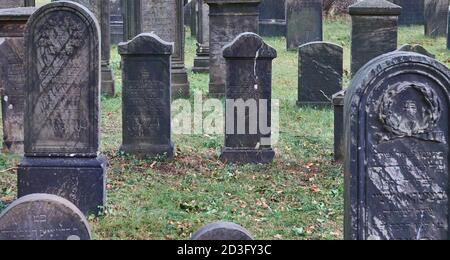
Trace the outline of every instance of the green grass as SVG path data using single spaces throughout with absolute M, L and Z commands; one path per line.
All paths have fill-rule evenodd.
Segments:
M 104 215 L 98 218 L 89 217 L 95 239 L 188 239 L 193 232 L 207 222 L 219 220 L 233 221 L 246 227 L 259 239 L 341 239 L 343 230 L 343 184 L 342 165 L 332 163 L 333 131 L 333 114 L 331 109 L 298 108 L 295 104 L 297 93 L 297 53 L 285 51 L 285 38 L 266 38 L 267 42 L 277 49 L 279 58 L 274 61 L 273 76 L 273 97 L 280 100 L 280 141 L 275 148 L 277 153 L 276 159 L 272 164 L 239 166 L 225 165 L 218 160 L 218 153 L 223 143 L 223 136 L 190 135 L 174 135 L 174 141 L 178 147 L 175 160 L 168 162 L 141 160 L 117 154 L 121 139 L 120 59 L 114 46 L 112 67 L 115 71 L 118 94 L 116 98 L 102 99 L 102 151 L 109 157 L 108 182 L 108 204 Z M 16 179 L 14 169 L 20 158 L 16 156 L 0 155 L 0 210 L 16 197 Z M 447 62 L 450 54 L 445 48 L 445 38 L 430 39 L 423 36 L 423 28 L 417 27 L 400 28 L 399 44 L 410 43 L 422 44 L 431 52 L 435 53 L 440 61 Z M 350 22 L 345 18 L 333 18 L 325 21 L 325 40 L 344 45 L 345 67 L 347 78 L 350 65 Z M 189 36 L 186 41 L 186 65 L 189 69 L 190 89 L 208 91 L 208 76 L 191 72 L 195 50 L 195 41 Z

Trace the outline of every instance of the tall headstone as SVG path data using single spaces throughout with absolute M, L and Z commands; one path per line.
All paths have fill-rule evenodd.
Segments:
M 19 154 L 23 154 L 24 136 L 23 124 L 24 124 L 24 102 L 25 83 L 24 56 L 24 38 L 25 26 L 30 16 L 36 9 L 32 7 L 20 7 L 22 8 L 0 9 L 0 86 L 2 107 L 3 139 L 3 151 Z
M 91 234 L 89 225 L 85 217 L 78 208 L 66 199 L 54 195 L 44 194 L 32 194 L 19 199 L 10 205 L 0 216 L 0 240 L 91 240 Z
M 303 45 L 299 47 L 299 68 L 298 105 L 332 105 L 332 95 L 333 95 L 342 89 L 343 67 L 343 48 L 340 46 L 335 44 L 324 42 L 311 42 Z
M 197 0 L 191 0 L 190 4 L 191 12 L 191 16 L 189 20 L 190 30 L 191 28 L 191 37 L 196 38 L 197 36 L 198 28 L 197 13 L 198 9 L 198 5 Z
M 434 37 L 445 36 L 447 32 L 447 28 L 449 8 L 449 0 L 425 0 L 425 35 L 427 36 Z
M 127 41 L 132 39 L 140 33 L 140 22 L 141 2 L 136 0 L 134 1 L 124 0 L 120 0 L 121 4 L 123 17 L 124 21 L 124 41 Z
M 265 43 L 261 37 L 253 33 L 242 33 L 235 40 L 228 45 L 224 47 L 223 54 L 226 60 L 226 70 L 227 74 L 226 87 L 226 114 L 225 121 L 226 125 L 225 142 L 225 146 L 222 151 L 221 158 L 224 162 L 237 163 L 269 163 L 274 160 L 275 153 L 272 148 L 271 133 L 271 109 L 272 87 L 272 60 L 277 57 L 277 53 L 275 49 Z
M 27 71 L 25 93 L 25 156 L 18 168 L 18 191 L 19 197 L 35 193 L 44 193 L 57 195 L 65 198 L 72 202 L 84 213 L 98 213 L 105 200 L 106 158 L 99 153 L 100 90 L 100 28 L 94 15 L 85 6 L 72 2 L 58 1 L 41 7 L 32 15 L 27 24 L 25 36 L 25 71 Z
M 323 40 L 323 31 L 322 0 L 286 0 L 287 37 L 287 50 L 297 50 L 299 46 L 311 42 Z
M 124 24 L 122 10 L 121 1 L 119 0 L 110 0 L 111 2 L 110 26 L 110 40 L 112 44 L 117 44 L 124 41 Z
M 212 223 L 206 225 L 201 228 L 192 235 L 191 240 L 208 241 L 247 241 L 254 240 L 250 232 L 241 226 L 234 223 L 228 222 L 221 221 Z
M 123 142 L 121 150 L 127 153 L 143 157 L 147 156 L 152 157 L 158 156 L 172 158 L 174 152 L 174 148 L 171 138 L 171 57 L 174 47 L 173 43 L 164 42 L 157 35 L 144 33 L 136 37 L 131 41 L 119 44 L 119 52 L 122 57 L 123 83 Z
M 398 6 L 402 7 L 402 12 L 399 18 L 399 24 L 402 25 L 423 25 L 424 23 L 424 0 L 389 0 Z
M 286 0 L 262 0 L 259 9 L 260 13 L 259 20 L 259 34 L 262 36 L 286 36 Z
M 385 0 L 363 0 L 349 7 L 349 12 L 352 18 L 352 35 L 351 58 L 351 71 L 353 76 L 363 66 L 372 59 L 378 56 L 397 49 L 398 33 L 398 17 L 401 12 L 401 7 Z
M 196 56 L 194 60 L 194 65 L 192 70 L 197 73 L 208 73 L 210 69 L 210 56 L 209 33 L 209 7 L 204 0 L 197 0 L 198 9 L 197 14 L 198 27 L 197 34 L 197 45 Z
M 345 101 L 345 134 L 346 138 L 345 183 L 345 239 L 372 240 L 445 240 L 450 237 L 449 226 L 449 144 L 450 70 L 444 65 L 426 56 L 409 52 L 393 52 L 379 57 L 369 62 L 355 75 L 348 90 Z
M 215 97 L 223 97 L 225 93 L 226 71 L 226 64 L 222 52 L 223 47 L 235 39 L 240 33 L 249 32 L 257 33 L 259 25 L 258 23 L 259 17 L 258 7 L 260 3 L 260 0 L 244 0 L 240 1 L 230 0 L 204 0 L 209 5 L 210 9 L 209 20 L 210 18 L 210 72 L 209 95 Z

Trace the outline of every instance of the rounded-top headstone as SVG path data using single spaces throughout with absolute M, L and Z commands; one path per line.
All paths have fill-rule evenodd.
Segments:
M 234 223 L 228 222 L 220 221 L 205 225 L 192 235 L 192 240 L 220 240 L 224 241 L 231 240 L 237 241 L 244 240 L 254 240 L 253 237 L 248 230 Z
M 239 35 L 230 43 L 223 48 L 223 56 L 226 58 L 231 58 L 235 57 L 244 58 L 251 58 L 264 59 L 266 58 L 273 59 L 277 57 L 277 51 L 272 47 L 264 42 L 264 41 L 259 35 L 250 32 L 246 32 Z
M 397 16 L 401 14 L 402 8 L 395 4 L 385 0 L 366 0 L 355 3 L 349 7 L 349 15 L 371 15 L 378 16 L 378 15 L 385 16 L 383 15 L 390 16 Z
M 78 208 L 66 199 L 54 195 L 44 194 L 33 194 L 21 198 L 12 203 L 0 216 L 0 240 L 91 240 L 91 235 L 89 225 L 85 217 Z

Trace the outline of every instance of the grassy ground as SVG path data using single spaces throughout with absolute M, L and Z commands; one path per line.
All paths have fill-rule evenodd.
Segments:
M 119 93 L 115 98 L 103 99 L 102 150 L 109 158 L 108 185 L 108 203 L 104 216 L 89 219 L 96 239 L 188 239 L 192 232 L 207 222 L 218 220 L 228 220 L 241 224 L 249 229 L 257 239 L 341 239 L 343 216 L 343 188 L 342 165 L 332 163 L 333 131 L 333 114 L 331 109 L 299 108 L 295 106 L 297 87 L 297 53 L 285 51 L 285 38 L 266 38 L 267 42 L 278 50 L 279 58 L 274 61 L 273 81 L 274 97 L 280 100 L 280 141 L 276 147 L 277 157 L 271 165 L 253 165 L 241 166 L 223 165 L 218 159 L 218 153 L 223 143 L 223 136 L 210 136 L 204 135 L 190 136 L 174 135 L 174 141 L 177 146 L 177 157 L 171 162 L 140 160 L 118 154 L 118 148 L 121 143 L 121 111 L 119 57 L 113 47 L 113 61 Z M 400 29 L 399 44 L 410 43 L 422 44 L 442 61 L 447 63 L 450 53 L 445 50 L 445 38 L 429 39 L 424 37 L 422 27 L 409 27 Z M 0 210 L 16 197 L 15 173 L 14 169 L 20 158 L 16 156 L 0 155 Z M 325 28 L 325 40 L 343 45 L 345 49 L 345 71 L 349 72 L 350 23 L 346 18 L 326 19 Z M 208 90 L 208 76 L 190 73 L 191 90 Z M 195 53 L 195 41 L 188 36 L 186 44 L 186 66 L 191 70 Z

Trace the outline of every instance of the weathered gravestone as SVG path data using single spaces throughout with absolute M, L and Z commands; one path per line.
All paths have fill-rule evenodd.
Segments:
M 297 50 L 299 46 L 311 42 L 323 40 L 323 31 L 322 0 L 286 0 L 287 37 L 287 50 Z
M 24 130 L 23 131 L 24 115 L 24 93 L 25 83 L 24 56 L 24 36 L 25 26 L 30 16 L 36 9 L 32 7 L 20 7 L 22 8 L 0 9 L 0 84 L 2 108 L 3 134 L 3 151 L 12 153 L 23 154 Z
M 81 4 L 86 7 L 92 12 L 94 13 L 97 19 L 100 24 L 101 32 L 101 93 L 106 96 L 111 97 L 115 95 L 115 86 L 113 74 L 110 64 L 111 55 L 110 28 L 110 0 L 70 0 L 72 1 Z M 63 1 L 61 0 L 52 0 L 55 1 Z
M 352 27 L 351 68 L 352 75 L 356 74 L 359 69 L 372 59 L 380 55 L 397 50 L 398 32 L 398 17 L 401 12 L 401 7 L 385 0 L 363 0 L 349 7 L 349 12 L 352 17 Z
M 447 28 L 449 7 L 449 0 L 425 0 L 425 9 L 424 13 L 425 17 L 425 35 L 427 36 L 434 37 L 445 36 L 447 32 Z
M 33 0 L 1 0 L 0 3 L 0 9 L 7 8 L 13 8 L 20 7 L 33 6 L 35 5 L 35 1 Z
M 423 47 L 421 45 L 413 44 L 405 44 L 398 48 L 397 51 L 412 52 L 418 53 L 432 58 L 435 58 L 435 55 L 429 52 Z
M 340 46 L 335 44 L 324 42 L 311 42 L 303 45 L 299 47 L 299 66 L 298 105 L 331 105 L 332 101 L 332 95 L 341 90 L 342 90 L 343 66 L 343 48 Z
M 424 0 L 389 0 L 392 2 L 397 5 L 402 7 L 402 12 L 399 18 L 399 24 L 402 25 L 423 25 L 424 23 Z
M 192 235 L 191 240 L 208 241 L 247 241 L 254 240 L 250 232 L 244 228 L 234 223 L 221 221 L 220 222 L 216 222 L 205 225 Z
M 124 41 L 124 23 L 123 19 L 121 1 L 119 0 L 110 0 L 111 1 L 110 28 L 110 40 L 111 44 L 117 44 L 123 41 Z
M 274 160 L 275 153 L 271 145 L 271 134 L 272 60 L 277 57 L 277 53 L 275 49 L 265 43 L 262 38 L 253 33 L 242 33 L 235 40 L 228 45 L 224 47 L 223 54 L 226 60 L 226 70 L 227 74 L 226 87 L 226 114 L 225 121 L 226 125 L 225 142 L 225 146 L 222 151 L 221 158 L 224 162 L 239 163 L 269 163 Z
M 345 185 L 345 239 L 398 240 L 422 240 L 449 239 L 449 207 L 449 169 L 448 165 L 449 145 L 450 70 L 435 60 L 423 55 L 407 52 L 393 52 L 374 59 L 360 70 L 352 80 L 345 99 L 345 134 L 346 138 Z
M 9 206 L 0 216 L 0 240 L 91 240 L 90 227 L 85 217 L 77 207 L 67 200 L 54 195 L 44 194 L 32 194 L 19 199 Z
M 198 25 L 197 34 L 197 45 L 196 56 L 194 60 L 194 65 L 192 70 L 197 73 L 208 73 L 210 68 L 210 57 L 209 34 L 209 7 L 204 0 L 197 0 L 198 9 L 197 14 Z
M 173 51 L 173 44 L 165 42 L 157 36 L 153 34 L 141 34 L 130 41 L 119 45 L 119 52 L 122 57 L 123 71 L 123 144 L 121 148 L 122 151 L 139 156 L 164 156 L 169 158 L 173 157 L 174 148 L 171 138 L 171 58 Z
M 25 94 L 25 156 L 18 168 L 18 197 L 34 193 L 44 193 L 57 195 L 65 198 L 72 202 L 84 213 L 98 213 L 105 200 L 106 158 L 99 154 L 100 86 L 100 43 L 99 26 L 94 16 L 85 6 L 72 2 L 59 1 L 41 7 L 32 15 L 27 25 L 25 37 L 25 68 L 27 72 Z
M 332 99 L 334 111 L 334 160 L 337 162 L 343 162 L 345 158 L 344 137 L 344 124 L 343 120 L 344 116 L 344 102 L 346 90 L 342 90 L 332 96 Z
M 259 18 L 259 34 L 262 36 L 286 36 L 286 0 L 262 0 L 259 9 L 260 13 Z
M 225 93 L 226 71 L 226 64 L 222 54 L 223 47 L 235 39 L 240 33 L 250 32 L 257 33 L 259 25 L 258 24 L 259 17 L 258 12 L 258 6 L 261 0 L 244 0 L 240 1 L 230 0 L 204 0 L 210 7 L 210 65 L 210 73 L 209 94 L 214 97 L 223 97 Z

